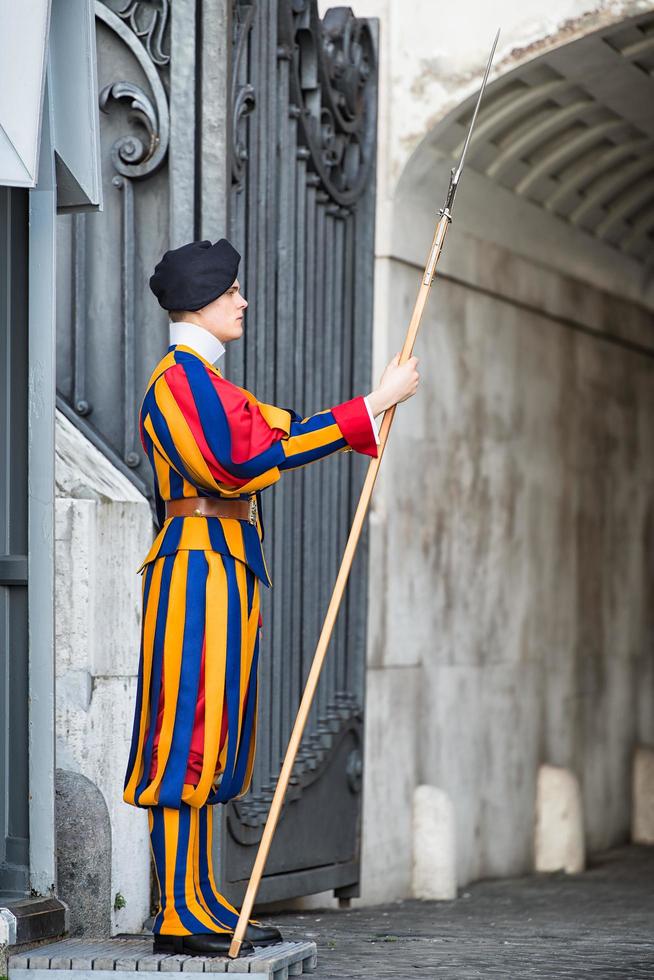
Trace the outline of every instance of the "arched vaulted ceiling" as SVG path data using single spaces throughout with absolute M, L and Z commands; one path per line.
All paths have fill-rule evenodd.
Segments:
M 648 266 L 654 264 L 654 11 L 552 50 L 489 84 L 478 118 L 469 150 L 466 167 L 626 255 Z M 440 154 L 458 158 L 477 95 L 467 100 L 430 137 Z
M 499 80 L 490 87 L 479 114 L 468 157 L 470 167 L 604 241 L 642 261 L 651 260 L 654 249 L 654 13 L 638 20 L 585 38 L 558 49 Z M 473 109 L 467 107 L 453 122 L 441 141 L 457 156 Z

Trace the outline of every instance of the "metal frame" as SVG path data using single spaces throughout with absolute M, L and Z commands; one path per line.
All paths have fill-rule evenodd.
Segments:
M 55 593 L 54 558 L 55 365 L 55 296 L 56 188 L 53 146 L 53 110 L 49 78 L 46 78 L 38 185 L 30 191 L 29 281 L 29 432 L 28 455 L 29 479 L 28 598 L 29 628 L 29 775 L 30 797 L 30 878 L 33 891 L 45 896 L 54 892 L 56 879 L 55 833 L 55 742 L 54 599 Z
M 22 187 L 1 187 L 0 192 L 0 293 L 2 300 L 0 311 L 0 362 L 3 396 L 0 402 L 0 450 L 3 460 L 12 462 L 0 472 L 0 716 L 2 723 L 0 734 L 0 893 L 6 901 L 24 896 L 29 889 L 29 795 L 28 772 L 28 576 L 27 545 L 28 525 L 27 500 L 24 490 L 28 476 L 27 425 L 28 341 L 26 296 L 28 276 L 28 190 Z

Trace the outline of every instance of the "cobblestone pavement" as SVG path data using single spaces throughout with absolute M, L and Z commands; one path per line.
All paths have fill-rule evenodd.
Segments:
M 265 921 L 274 921 L 287 939 L 314 939 L 319 947 L 316 980 L 331 978 L 393 978 L 397 980 L 444 977 L 454 980 L 472 980 L 478 978 L 548 978 L 654 980 L 654 848 L 630 846 L 605 852 L 590 861 L 588 870 L 580 875 L 550 874 L 480 882 L 462 889 L 457 899 L 450 902 L 423 902 L 412 900 L 368 908 L 278 914 L 263 917 Z

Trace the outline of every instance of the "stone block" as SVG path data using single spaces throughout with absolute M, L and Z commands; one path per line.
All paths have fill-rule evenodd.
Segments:
M 57 413 L 56 444 L 56 686 L 56 750 L 59 767 L 87 778 L 101 792 L 108 810 L 112 836 L 121 846 L 107 849 L 112 865 L 109 903 L 113 931 L 139 931 L 150 908 L 147 816 L 122 803 L 124 770 L 129 752 L 136 689 L 140 639 L 141 577 L 135 572 L 155 536 L 149 502 L 61 413 Z
M 407 897 L 411 891 L 411 845 L 412 823 L 410 802 L 416 784 L 417 748 L 416 739 L 417 733 L 413 720 L 420 681 L 420 670 L 415 668 L 368 670 L 367 676 L 364 780 L 361 897 L 352 899 L 352 906 L 372 904 Z
M 575 775 L 568 769 L 547 764 L 540 766 L 537 783 L 535 839 L 535 870 L 546 872 L 563 870 L 568 873 L 575 873 L 584 870 L 585 854 L 583 812 L 579 783 Z
M 645 745 L 636 746 L 633 763 L 632 804 L 632 839 L 634 843 L 647 844 L 654 844 L 654 747 Z
M 56 770 L 56 838 L 58 893 L 70 908 L 70 936 L 90 935 L 98 938 L 109 935 L 111 928 L 111 830 L 108 811 L 103 795 L 91 781 L 79 773 Z
M 427 900 L 454 899 L 457 894 L 455 816 L 453 803 L 447 793 L 434 786 L 422 785 L 415 788 L 413 800 L 413 866 L 412 885 L 414 897 Z

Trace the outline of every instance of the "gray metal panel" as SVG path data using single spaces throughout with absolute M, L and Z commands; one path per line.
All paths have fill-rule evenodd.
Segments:
M 47 895 L 53 891 L 56 879 L 54 819 L 55 723 L 54 712 L 54 517 L 55 399 L 55 255 L 56 189 L 53 146 L 53 114 L 49 78 L 46 79 L 38 184 L 29 194 L 29 364 L 30 394 L 28 410 L 29 526 L 28 559 L 29 594 L 29 767 L 30 811 L 30 885 L 37 894 Z
M 196 34 L 196 0 L 176 0 L 172 8 L 170 39 L 171 48 L 170 71 L 170 115 L 171 125 L 169 162 L 174 161 L 174 178 L 170 183 L 169 205 L 170 215 L 169 247 L 174 248 L 195 239 L 196 147 L 196 131 L 202 119 L 196 117 L 196 91 L 195 87 L 197 39 Z
M 193 233 L 197 193 L 195 127 L 196 4 L 190 0 L 174 5 L 164 2 L 156 9 L 135 2 L 117 10 L 95 0 L 104 213 L 61 216 L 58 223 L 57 354 L 58 405 L 144 494 L 151 495 L 151 469 L 141 450 L 137 429 L 138 409 L 150 372 L 168 346 L 167 317 L 148 288 L 148 279 L 164 251 Z M 171 69 L 171 43 L 178 54 L 175 69 Z M 171 135 L 170 114 L 175 119 L 175 132 Z
M 230 76 L 231 45 L 230 16 L 231 0 L 214 0 L 210 3 L 198 2 L 198 52 L 196 58 L 198 76 L 201 88 L 201 122 L 196 131 L 199 146 L 197 163 L 199 178 L 197 192 L 195 238 L 215 240 L 226 233 L 230 173 L 228 162 L 230 92 L 227 80 Z
M 28 737 L 27 708 L 28 691 L 27 610 L 27 496 L 27 399 L 28 353 L 27 293 L 28 285 L 28 190 L 0 187 L 0 366 L 3 397 L 0 401 L 0 451 L 3 464 L 0 468 L 0 720 L 0 893 L 4 898 L 24 896 L 29 890 Z
M 99 155 L 100 151 L 96 57 L 95 50 L 95 22 L 93 0 L 54 0 L 50 25 L 49 48 L 50 76 L 54 109 L 54 146 L 56 154 L 57 182 L 57 206 L 59 213 L 69 209 L 102 210 L 102 194 Z

